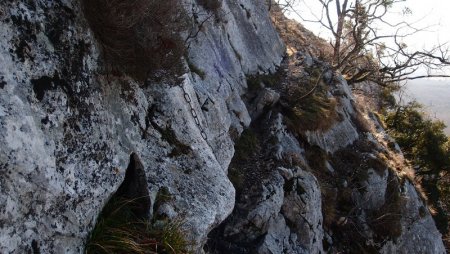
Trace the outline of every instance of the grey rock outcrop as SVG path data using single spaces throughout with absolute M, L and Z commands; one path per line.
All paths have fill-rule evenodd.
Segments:
M 204 24 L 204 29 L 190 44 L 189 57 L 191 62 L 207 74 L 204 80 L 194 73 L 187 73 L 176 82 L 181 86 L 173 86 L 163 83 L 142 85 L 126 77 L 119 77 L 105 73 L 101 64 L 100 48 L 90 31 L 78 1 L 65 0 L 51 1 L 15 1 L 0 2 L 0 74 L 1 78 L 0 99 L 0 172 L 1 176 L 0 189 L 0 253 L 23 253 L 29 251 L 45 253 L 82 253 L 84 244 L 102 207 L 123 181 L 130 153 L 135 152 L 142 160 L 152 201 L 163 186 L 173 198 L 159 210 L 183 219 L 192 239 L 200 246 L 206 239 L 206 234 L 216 225 L 225 219 L 234 207 L 234 189 L 226 175 L 228 165 L 233 155 L 233 143 L 228 133 L 231 128 L 240 131 L 251 122 L 246 108 L 240 97 L 246 85 L 245 74 L 274 70 L 284 55 L 284 46 L 272 25 L 263 3 L 254 1 L 223 1 L 221 12 L 225 21 L 218 27 L 213 18 Z M 191 114 L 191 107 L 196 113 L 197 119 Z M 187 103 L 186 94 L 192 99 Z
M 322 253 L 323 251 L 322 243 L 324 233 L 323 230 L 323 221 L 322 214 L 317 212 L 322 210 L 322 201 L 319 183 L 314 175 L 299 168 L 294 168 L 291 179 L 287 178 L 288 184 L 291 189 L 286 189 L 286 193 L 282 209 L 282 213 L 286 220 L 290 225 L 294 225 L 291 235 L 295 235 L 296 239 L 300 246 L 302 246 L 307 253 Z
M 256 123 L 256 134 L 261 140 L 261 149 L 250 155 L 249 159 L 242 161 L 233 160 L 230 170 L 230 174 L 240 174 L 245 181 L 239 185 L 235 185 L 238 190 L 236 205 L 233 212 L 221 226 L 209 235 L 210 240 L 207 245 L 207 251 L 213 253 L 323 253 L 322 241 L 323 234 L 321 206 L 322 202 L 319 184 L 314 175 L 295 165 L 299 162 L 306 161 L 303 157 L 304 152 L 299 143 L 286 129 L 282 122 L 282 114 L 268 114 L 269 119 L 265 118 L 260 122 Z M 271 140 L 268 144 L 264 140 Z
M 387 147 L 389 137 L 379 124 L 369 117 L 365 118 L 357 108 L 349 87 L 343 79 L 338 78 L 331 86 L 332 94 L 340 102 L 335 109 L 341 116 L 326 130 L 305 131 L 304 137 L 298 137 L 284 124 L 288 117 L 274 107 L 257 115 L 250 126 L 250 131 L 237 142 L 237 153 L 242 154 L 232 160 L 229 173 L 237 190 L 236 205 L 232 214 L 222 224 L 210 234 L 206 250 L 210 253 L 358 253 L 365 251 L 377 253 L 446 253 L 440 235 L 424 202 L 418 195 L 410 180 L 406 177 L 408 170 L 406 165 L 402 164 L 402 154 Z M 256 145 L 239 145 L 251 139 Z M 243 158 L 241 149 L 250 150 Z M 254 98 L 264 98 L 265 91 L 261 90 L 261 95 Z M 282 97 L 278 100 L 282 103 L 286 99 Z M 240 176 L 240 181 L 236 181 L 236 176 Z M 370 128 L 377 129 L 370 133 Z
M 435 253 L 446 253 L 444 246 L 440 243 L 441 239 L 438 238 L 439 234 L 433 222 L 433 219 L 426 210 L 426 204 L 418 197 L 417 192 L 413 185 L 407 182 L 403 188 L 406 201 L 405 209 L 402 218 L 401 226 L 402 228 L 402 234 L 395 242 L 391 241 L 387 242 L 380 251 L 382 253 Z
M 352 121 L 352 117 L 356 114 L 354 106 L 353 107 L 354 99 L 352 93 L 345 80 L 340 76 L 337 81 L 333 83 L 330 89 L 332 94 L 334 94 L 336 98 L 339 98 L 340 105 L 335 109 L 342 119 L 338 123 L 334 124 L 331 128 L 325 131 L 307 131 L 306 135 L 309 143 L 320 147 L 324 150 L 332 153 L 343 147 L 348 146 L 358 139 L 359 135 L 357 130 Z

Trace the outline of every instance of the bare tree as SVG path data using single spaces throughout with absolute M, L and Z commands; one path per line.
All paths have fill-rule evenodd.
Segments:
M 299 0 L 279 0 L 278 4 L 297 14 L 303 21 L 319 23 L 331 33 L 333 38 L 330 43 L 333 49 L 333 53 L 331 61 L 335 70 L 339 70 L 347 79 L 349 83 L 353 83 L 370 80 L 380 84 L 384 84 L 411 79 L 430 77 L 450 77 L 450 75 L 435 75 L 434 71 L 450 65 L 449 50 L 446 44 L 439 44 L 433 48 L 416 51 L 410 51 L 403 40 L 415 33 L 423 31 L 428 27 L 417 28 L 412 24 L 405 22 L 391 23 L 387 18 L 388 11 L 393 5 L 406 0 L 316 0 L 321 8 L 320 13 L 312 13 L 313 19 L 306 19 L 295 9 L 295 5 Z M 429 71 L 425 74 L 413 75 L 420 67 L 424 67 Z M 382 26 L 390 28 L 383 31 L 378 27 Z M 405 8 L 403 13 L 410 13 L 410 9 Z

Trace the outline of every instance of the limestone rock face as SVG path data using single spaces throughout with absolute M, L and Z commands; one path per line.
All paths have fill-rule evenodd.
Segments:
M 322 228 L 323 222 L 322 214 L 316 212 L 322 210 L 322 201 L 319 183 L 313 174 L 297 168 L 293 170 L 291 179 L 285 179 L 292 184 L 292 189 L 286 189 L 285 198 L 282 209 L 282 213 L 290 225 L 294 224 L 292 235 L 295 235 L 299 244 L 310 253 L 319 253 L 323 252 L 322 244 L 321 243 L 324 237 L 323 226 Z
M 219 14 L 222 20 L 219 26 L 213 18 L 204 23 L 202 31 L 190 42 L 189 59 L 207 74 L 203 80 L 196 74 L 189 72 L 179 78 L 175 85 L 163 82 L 147 84 L 138 83 L 127 77 L 110 75 L 102 66 L 101 45 L 95 40 L 85 19 L 79 1 L 69 0 L 45 1 L 30 1 L 15 0 L 0 2 L 0 141 L 2 145 L 0 152 L 0 253 L 7 253 L 83 253 L 84 244 L 103 206 L 123 181 L 132 151 L 142 160 L 152 204 L 161 188 L 165 188 L 173 198 L 159 210 L 182 219 L 192 239 L 200 246 L 211 229 L 226 218 L 233 208 L 235 191 L 227 177 L 227 169 L 234 151 L 229 132 L 231 127 L 239 132 L 250 123 L 250 117 L 240 97 L 246 86 L 245 74 L 274 70 L 284 55 L 284 46 L 271 23 L 265 5 L 259 1 L 224 1 Z M 194 0 L 193 7 L 205 12 Z
M 230 164 L 229 174 L 237 190 L 236 204 L 232 213 L 221 225 L 209 234 L 209 240 L 205 249 L 210 253 L 358 253 L 365 251 L 379 253 L 445 253 L 441 237 L 424 202 L 407 176 L 408 170 L 401 152 L 386 145 L 392 141 L 380 124 L 369 116 L 365 116 L 355 101 L 345 80 L 338 76 L 330 86 L 330 94 L 340 102 L 335 108 L 340 116 L 327 130 L 306 131 L 300 136 L 284 124 L 290 117 L 276 107 L 267 109 L 259 114 L 255 114 L 249 131 L 237 143 L 237 155 Z M 253 97 L 250 109 L 266 96 L 267 90 L 261 89 L 260 94 Z M 276 96 L 281 104 L 285 102 L 285 96 Z M 249 145 L 248 140 L 253 140 L 254 145 Z
M 425 213 L 425 205 L 418 196 L 416 190 L 412 184 L 408 183 L 403 190 L 407 200 L 401 224 L 402 230 L 402 234 L 396 242 L 389 241 L 382 249 L 380 253 L 447 253 L 441 241 L 440 235 L 435 226 L 432 218 L 427 211 Z

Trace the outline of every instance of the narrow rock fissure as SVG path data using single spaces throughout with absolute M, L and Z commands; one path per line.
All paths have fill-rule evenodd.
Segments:
M 124 180 L 116 192 L 111 199 L 120 198 L 127 200 L 134 200 L 133 204 L 132 211 L 136 217 L 144 219 L 149 219 L 149 212 L 151 203 L 149 195 L 147 182 L 145 173 L 144 168 L 137 154 L 133 152 L 130 156 L 130 162 L 127 168 Z
M 116 191 L 105 205 L 98 217 L 95 225 L 86 244 L 86 248 L 85 253 L 128 253 L 134 249 L 138 250 L 142 249 L 142 242 L 147 240 L 152 242 L 157 246 L 156 241 L 148 235 L 146 228 L 148 228 L 149 214 L 151 203 L 148 190 L 144 168 L 137 154 L 133 153 L 130 156 L 130 161 L 126 171 L 124 180 Z

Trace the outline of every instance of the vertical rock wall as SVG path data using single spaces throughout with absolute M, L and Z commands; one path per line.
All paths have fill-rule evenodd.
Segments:
M 134 152 L 141 160 L 144 166 L 152 202 L 161 187 L 165 187 L 172 197 L 162 212 L 154 206 L 149 213 L 166 212 L 169 216 L 183 219 L 189 237 L 201 244 L 209 230 L 227 217 L 234 205 L 234 189 L 226 175 L 228 165 L 233 155 L 233 143 L 229 134 L 230 127 L 240 131 L 251 121 L 240 97 L 246 85 L 245 73 L 274 70 L 284 54 L 284 47 L 270 22 L 265 5 L 259 1 L 224 1 L 220 13 L 220 23 L 214 19 L 206 21 L 203 29 L 190 44 L 189 59 L 207 74 L 204 80 L 188 71 L 174 84 L 157 83 L 145 84 L 136 82 L 127 77 L 114 75 L 105 71 L 99 45 L 93 36 L 84 17 L 79 1 L 71 0 L 41 1 L 14 0 L 0 2 L 0 142 L 2 146 L 0 151 L 0 249 L 2 253 L 23 253 L 29 251 L 39 253 L 80 253 L 102 207 L 123 181 L 130 154 Z M 186 1 L 186 5 L 208 14 L 204 9 L 193 1 Z M 196 113 L 197 119 L 191 113 L 191 107 Z M 191 99 L 189 104 L 185 98 L 188 94 Z

